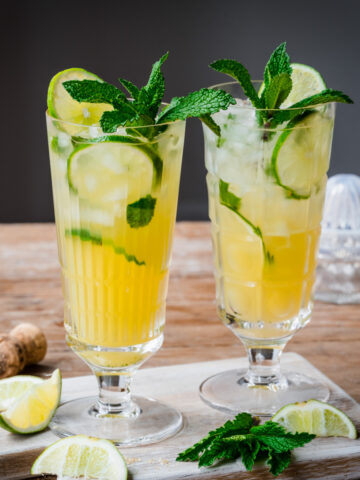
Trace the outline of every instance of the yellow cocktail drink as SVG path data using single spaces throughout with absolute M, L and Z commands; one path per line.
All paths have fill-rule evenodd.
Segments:
M 102 136 L 94 142 L 90 132 L 68 132 L 59 126 L 59 122 L 48 118 L 50 143 L 50 154 L 57 229 L 65 302 L 65 324 L 69 344 L 90 364 L 98 368 L 117 368 L 137 366 L 161 346 L 165 317 L 165 302 L 167 293 L 168 273 L 177 202 L 184 133 L 184 122 L 174 123 L 152 143 L 141 142 L 130 144 L 125 136 Z
M 312 304 L 312 290 L 315 278 L 316 259 L 330 150 L 333 124 L 332 112 L 330 107 L 309 114 L 291 129 L 280 129 L 271 133 L 271 138 L 264 138 L 264 131 L 257 127 L 254 111 L 246 104 L 230 108 L 230 113 L 219 113 L 215 117 L 224 128 L 221 146 L 210 132 L 206 131 L 206 158 L 208 170 L 209 211 L 212 222 L 219 313 L 224 322 L 240 337 L 266 339 L 275 339 L 287 336 L 304 325 L 310 319 Z

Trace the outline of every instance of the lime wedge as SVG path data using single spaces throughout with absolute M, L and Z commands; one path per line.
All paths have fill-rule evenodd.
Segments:
M 292 71 L 291 77 L 293 86 L 289 95 L 283 103 L 282 102 L 281 108 L 287 108 L 301 100 L 315 94 L 320 92 L 326 88 L 326 85 L 320 73 L 311 67 L 303 64 L 291 63 Z
M 81 102 L 80 103 L 73 99 L 61 84 L 65 81 L 72 80 L 85 80 L 83 79 L 102 81 L 99 77 L 81 68 L 71 68 L 60 72 L 55 75 L 50 82 L 48 90 L 47 102 L 48 106 L 48 110 L 51 116 L 71 123 L 85 125 L 93 125 L 98 123 L 103 112 L 109 110 L 113 110 L 112 105 Z
M 153 179 L 157 177 L 158 173 L 155 167 L 153 156 L 149 148 L 142 144 L 131 144 L 128 137 L 115 136 L 97 138 L 98 143 L 91 144 L 87 143 L 79 144 L 68 158 L 67 167 L 67 175 L 70 188 L 74 193 L 78 194 L 80 198 L 85 199 L 96 205 L 103 205 L 119 201 L 123 199 L 130 203 L 150 193 L 153 185 Z
M 333 121 L 319 112 L 309 111 L 304 114 L 299 120 L 295 119 L 287 124 L 286 129 L 282 132 L 277 141 L 273 150 L 271 161 L 271 172 L 275 179 L 276 183 L 285 189 L 291 198 L 300 199 L 305 199 L 310 196 L 313 186 L 317 185 L 326 173 L 329 167 L 331 142 L 330 144 Z
M 296 63 L 291 63 L 292 71 L 291 77 L 292 81 L 292 88 L 288 96 L 281 105 L 281 108 L 287 108 L 303 99 L 318 93 L 327 88 L 323 78 L 319 72 L 313 68 L 307 65 Z M 262 83 L 258 93 L 260 96 L 264 88 L 264 83 Z
M 48 447 L 44 451 L 35 461 L 31 470 L 31 474 L 39 474 L 43 473 L 56 475 L 60 478 L 76 478 L 110 480 L 127 480 L 127 468 L 125 460 L 119 450 L 108 440 L 94 438 L 83 435 L 78 435 L 59 440 Z
M 21 396 L 34 385 L 44 382 L 41 378 L 33 376 L 27 375 L 20 375 L 0 380 L 0 411 L 6 410 Z
M 289 431 L 293 433 L 298 432 L 305 432 L 322 437 L 336 436 L 347 437 L 351 439 L 357 438 L 356 428 L 348 416 L 344 412 L 329 404 L 315 400 L 308 400 L 310 401 L 299 403 L 289 404 L 281 408 L 272 418 L 273 421 L 281 424 Z
M 61 375 L 58 369 L 53 372 L 50 379 L 36 383 L 28 389 L 8 409 L 0 414 L 0 425 L 1 427 L 14 433 L 28 434 L 40 431 L 46 428 L 55 412 L 60 400 L 61 388 Z

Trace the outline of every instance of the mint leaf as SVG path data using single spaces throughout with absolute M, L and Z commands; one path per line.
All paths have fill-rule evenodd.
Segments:
M 127 222 L 131 228 L 138 228 L 143 227 L 149 224 L 154 214 L 155 207 L 156 203 L 156 199 L 149 194 L 132 203 L 127 205 Z
M 216 123 L 209 114 L 207 114 L 199 117 L 202 122 L 215 133 L 215 135 L 219 136 L 220 138 L 221 132 L 220 126 L 216 124 Z
M 272 78 L 279 74 L 284 73 L 291 75 L 292 71 L 290 64 L 290 59 L 286 51 L 286 42 L 282 42 L 273 52 L 265 68 L 264 75 L 265 89 L 269 86 Z
M 161 71 L 161 67 L 168 57 L 168 51 L 158 61 L 154 63 L 147 85 L 143 87 L 142 91 L 146 92 L 147 98 L 148 99 L 147 103 L 149 111 L 154 119 L 155 119 L 165 91 L 164 77 Z
M 145 262 L 138 260 L 136 256 L 132 254 L 127 253 L 126 249 L 124 247 L 116 246 L 112 240 L 103 239 L 102 237 L 93 233 L 86 229 L 79 229 L 73 228 L 65 230 L 65 235 L 68 236 L 79 237 L 81 241 L 88 241 L 96 245 L 110 245 L 113 249 L 115 253 L 124 256 L 128 262 L 133 262 L 139 266 L 145 265 Z
M 130 81 L 124 79 L 118 78 L 119 81 L 130 94 L 133 99 L 136 100 L 137 100 L 138 97 L 140 92 L 139 88 Z
M 219 194 L 220 204 L 228 208 L 241 218 L 261 240 L 265 259 L 271 265 L 274 261 L 274 256 L 267 250 L 260 227 L 256 226 L 246 217 L 240 212 L 241 204 L 241 198 L 229 191 L 229 183 L 225 182 L 221 178 L 219 181 Z
M 241 207 L 241 198 L 237 197 L 236 195 L 229 191 L 229 183 L 225 182 L 221 179 L 219 181 L 219 189 L 220 203 L 225 206 L 231 209 L 231 210 L 238 211 Z
M 240 453 L 241 455 L 241 459 L 245 467 L 248 471 L 251 471 L 252 469 L 260 449 L 260 442 L 255 439 L 251 439 L 247 441 L 249 442 L 241 442 L 239 446 Z
M 270 451 L 267 463 L 270 467 L 270 472 L 275 476 L 279 475 L 284 469 L 288 467 L 291 461 L 291 452 L 289 451 L 279 454 Z
M 316 437 L 315 436 L 304 432 L 302 433 L 297 433 L 293 434 L 288 432 L 279 424 L 268 420 L 265 424 L 252 427 L 250 433 L 256 436 L 257 439 L 264 445 L 276 453 L 281 453 L 298 447 L 302 447 Z
M 133 122 L 138 118 L 138 114 L 132 109 L 128 108 L 124 105 L 123 109 L 121 110 L 106 111 L 102 115 L 100 122 L 101 127 L 104 133 L 112 133 L 116 132 L 117 128 L 125 125 L 129 122 Z
M 326 89 L 321 92 L 313 95 L 302 100 L 292 105 L 287 109 L 282 110 L 277 112 L 273 115 L 272 123 L 276 125 L 290 120 L 294 118 L 298 115 L 303 113 L 305 108 L 312 106 L 317 106 L 328 103 L 335 102 L 345 103 L 350 104 L 355 103 L 347 95 L 340 91 L 331 89 Z
M 280 106 L 288 96 L 292 88 L 292 82 L 290 74 L 284 72 L 274 76 L 270 81 L 268 86 L 265 90 L 264 94 L 265 106 L 270 110 L 279 108 Z
M 190 117 L 202 117 L 202 116 L 215 113 L 222 109 L 227 109 L 230 104 L 235 104 L 235 101 L 231 95 L 222 90 L 210 89 L 203 88 L 203 89 L 191 93 L 184 97 L 174 97 L 171 101 L 170 105 L 161 112 L 157 120 L 157 123 L 164 123 L 179 120 L 184 120 Z
M 71 80 L 63 82 L 64 89 L 71 95 L 71 97 L 78 102 L 97 103 L 103 103 L 112 105 L 115 108 L 122 108 L 122 104 L 127 101 L 123 92 L 111 84 L 105 82 L 94 80 L 83 80 Z
M 230 76 L 239 82 L 244 91 L 245 94 L 253 104 L 255 108 L 260 109 L 264 107 L 263 103 L 259 98 L 257 93 L 251 81 L 250 75 L 247 69 L 243 65 L 238 62 L 234 60 L 224 59 L 213 62 L 210 67 L 219 72 L 224 73 Z

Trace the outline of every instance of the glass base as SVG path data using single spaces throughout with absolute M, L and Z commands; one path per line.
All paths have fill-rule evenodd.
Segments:
M 311 399 L 316 399 L 322 401 L 328 400 L 330 392 L 326 385 L 317 380 L 295 372 L 282 372 L 281 376 L 282 380 L 279 384 L 266 386 L 248 384 L 247 375 L 247 370 L 232 370 L 221 373 L 208 378 L 200 386 L 200 396 L 203 401 L 211 407 L 233 415 L 244 411 L 255 415 L 266 416 L 270 416 L 277 412 L 280 408 L 286 404 L 305 401 Z
M 181 413 L 176 409 L 150 398 L 133 396 L 132 401 L 133 409 L 125 415 L 103 415 L 98 407 L 97 397 L 88 397 L 67 402 L 59 407 L 50 424 L 51 430 L 57 435 L 62 437 L 80 434 L 108 439 L 120 446 L 132 446 L 148 444 L 158 442 L 174 435 L 182 428 L 183 422 Z

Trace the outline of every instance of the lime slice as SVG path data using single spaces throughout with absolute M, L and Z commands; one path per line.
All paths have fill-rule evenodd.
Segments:
M 281 108 L 287 108 L 301 100 L 320 92 L 327 88 L 323 78 L 319 72 L 313 68 L 303 64 L 291 63 L 292 71 L 291 77 L 292 81 L 292 88 L 289 95 L 281 105 Z M 260 96 L 264 88 L 264 83 L 262 83 L 258 93 Z
M 301 100 L 320 92 L 327 88 L 324 80 L 318 71 L 311 67 L 303 64 L 294 63 L 291 64 L 292 70 L 291 76 L 293 85 L 290 94 L 282 104 L 280 108 L 287 108 Z
M 14 404 L 5 411 L 0 414 L 0 426 L 14 433 L 28 434 L 40 431 L 46 428 L 55 412 L 60 400 L 61 388 L 61 375 L 58 369 L 53 372 L 50 379 L 35 384 L 21 395 Z
M 25 375 L 16 376 L 0 380 L 0 411 L 6 410 L 21 396 L 34 385 L 44 382 L 41 378 L 33 376 Z
M 67 174 L 69 185 L 72 191 L 93 204 L 102 205 L 125 200 L 129 203 L 149 194 L 151 191 L 154 179 L 158 179 L 158 171 L 155 166 L 154 155 L 161 161 L 156 155 L 151 153 L 150 148 L 142 144 L 129 144 L 129 138 L 120 136 L 107 136 L 96 140 L 100 143 L 90 143 L 79 144 L 68 158 L 67 169 Z
M 71 68 L 60 72 L 53 77 L 49 84 L 47 100 L 48 110 L 51 116 L 71 123 L 85 125 L 93 125 L 98 123 L 103 112 L 109 110 L 113 110 L 112 106 L 105 104 L 98 104 L 82 102 L 80 103 L 73 99 L 64 88 L 62 82 L 70 80 L 85 80 L 83 79 L 102 81 L 99 77 L 81 68 Z M 72 129 L 70 126 L 65 129 Z
M 315 400 L 308 400 L 310 401 L 299 403 L 289 404 L 281 408 L 272 418 L 273 421 L 281 424 L 289 431 L 293 433 L 298 432 L 305 432 L 322 437 L 336 436 L 347 437 L 351 439 L 357 438 L 356 428 L 348 416 L 344 412 L 329 404 Z
M 127 468 L 125 460 L 117 448 L 108 440 L 94 438 L 83 435 L 78 435 L 59 440 L 48 447 L 44 451 L 36 460 L 33 465 L 31 471 L 32 474 L 39 474 L 43 473 L 56 475 L 60 478 L 82 478 L 108 480 L 127 480 Z
M 281 134 L 278 139 L 273 150 L 271 161 L 271 172 L 275 179 L 277 184 L 286 189 L 289 197 L 297 199 L 305 199 L 310 196 L 313 186 L 318 184 L 326 173 L 329 167 L 331 142 L 330 144 L 333 121 L 319 112 L 309 111 L 304 114 L 300 120 L 294 120 L 288 123 L 285 130 Z

